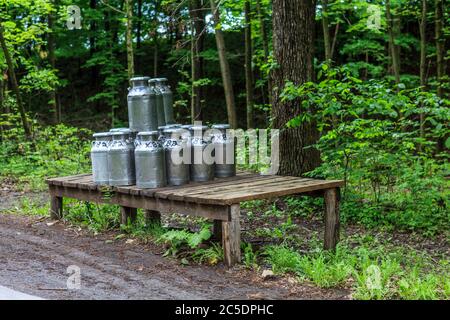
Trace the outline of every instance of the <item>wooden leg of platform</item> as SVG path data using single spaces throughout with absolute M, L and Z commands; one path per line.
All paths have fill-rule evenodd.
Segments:
M 234 204 L 229 207 L 231 219 L 230 221 L 222 221 L 222 243 L 224 254 L 224 261 L 226 265 L 230 267 L 237 263 L 241 262 L 240 239 L 240 204 Z
M 52 194 L 50 201 L 50 217 L 53 219 L 58 220 L 62 218 L 63 216 L 63 199 L 62 197 L 54 196 Z
M 121 214 L 121 224 L 126 225 L 128 224 L 128 220 L 132 221 L 133 223 L 136 219 L 137 213 L 137 209 L 135 208 L 121 206 L 120 208 Z
M 161 214 L 159 211 L 151 210 L 145 210 L 145 215 L 146 221 L 148 225 L 161 225 Z
M 331 189 L 324 190 L 325 217 L 324 247 L 324 249 L 329 250 L 335 250 L 336 246 L 339 241 L 340 219 L 339 211 L 340 189 L 338 188 Z
M 213 222 L 213 240 L 218 241 L 216 242 L 221 242 L 222 240 L 222 221 L 220 220 L 216 220 L 216 218 Z

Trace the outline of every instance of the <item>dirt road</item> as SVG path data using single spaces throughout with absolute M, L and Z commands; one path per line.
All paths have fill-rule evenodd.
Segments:
M 60 223 L 48 226 L 51 220 L 16 215 L 0 214 L 0 279 L 0 285 L 29 294 L 49 299 L 317 299 L 344 298 L 348 293 L 335 290 L 322 290 L 312 286 L 295 283 L 285 278 L 263 281 L 258 272 L 245 270 L 239 267 L 229 270 L 223 266 L 212 267 L 206 266 L 181 266 L 178 261 L 153 253 L 150 245 L 128 244 L 124 241 L 109 241 L 116 235 L 110 234 L 95 236 Z M 81 290 L 67 289 L 68 267 L 73 265 L 79 267 L 81 275 Z

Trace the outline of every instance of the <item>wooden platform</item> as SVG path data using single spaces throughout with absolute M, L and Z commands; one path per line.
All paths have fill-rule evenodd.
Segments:
M 51 198 L 51 215 L 55 218 L 62 218 L 63 196 L 91 202 L 114 204 L 121 206 L 121 219 L 122 223 L 135 219 L 137 207 L 146 210 L 147 219 L 159 222 L 161 213 L 178 213 L 204 217 L 214 220 L 214 232 L 216 237 L 222 240 L 225 262 L 230 266 L 240 261 L 240 202 L 261 199 L 269 199 L 282 196 L 301 194 L 307 194 L 313 196 L 323 196 L 325 200 L 325 234 L 324 248 L 329 249 L 334 249 L 339 238 L 339 189 L 343 184 L 343 180 L 322 180 L 285 176 L 264 176 L 251 173 L 238 173 L 235 177 L 219 179 L 210 182 L 194 183 L 176 187 L 167 187 L 155 189 L 142 189 L 135 186 L 119 187 L 111 187 L 99 186 L 93 183 L 91 174 L 84 174 L 73 176 L 47 179 Z

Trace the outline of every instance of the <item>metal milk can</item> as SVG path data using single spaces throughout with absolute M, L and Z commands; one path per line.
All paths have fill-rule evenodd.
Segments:
M 156 97 L 156 103 L 157 115 L 158 127 L 166 125 L 165 117 L 164 104 L 163 95 L 161 91 L 159 86 L 157 86 L 157 79 L 150 79 L 148 82 L 151 90 L 153 91 Z
M 227 130 L 230 129 L 230 125 L 226 124 L 217 124 L 212 126 L 215 132 L 212 137 L 212 143 L 214 144 L 215 156 L 215 177 L 228 177 L 236 175 L 235 152 L 235 146 L 234 137 L 228 136 L 227 134 Z
M 109 181 L 110 186 L 135 185 L 135 175 L 134 152 L 134 144 L 129 132 L 120 131 L 112 133 L 112 141 L 109 146 L 108 153 Z
M 92 136 L 96 139 L 92 143 L 91 154 L 92 168 L 93 178 L 93 182 L 100 185 L 108 185 L 109 183 L 108 157 L 108 148 L 111 141 L 111 133 L 107 132 L 101 133 L 96 133 Z
M 190 131 L 191 132 L 189 140 L 190 142 L 189 144 L 191 148 L 191 156 L 190 175 L 191 181 L 201 182 L 204 181 L 209 181 L 214 179 L 214 160 L 212 152 L 211 143 L 210 137 L 205 136 L 205 133 L 208 128 L 207 126 L 191 126 Z
M 173 94 L 171 90 L 169 85 L 167 83 L 168 80 L 165 78 L 157 78 L 156 80 L 156 84 L 163 96 L 165 120 L 166 124 L 172 124 L 175 122 L 173 112 Z
M 185 151 L 186 153 L 186 144 L 181 138 L 181 129 L 177 128 L 166 128 L 164 131 L 164 147 L 165 153 L 166 173 L 167 181 L 168 185 L 172 185 L 176 186 L 185 184 L 189 182 L 189 164 L 185 161 L 184 156 Z
M 131 79 L 130 78 L 131 87 L 127 96 L 128 106 L 129 126 L 131 130 L 140 132 L 141 131 L 148 131 L 157 130 L 158 124 L 156 98 L 155 92 L 151 90 L 148 84 L 149 77 L 136 77 Z
M 135 155 L 136 177 L 136 186 L 143 188 L 157 188 L 166 186 L 166 179 L 165 164 L 164 149 L 161 143 L 158 139 L 158 131 L 152 131 L 150 132 L 141 132 L 138 134 L 138 138 L 135 142 Z

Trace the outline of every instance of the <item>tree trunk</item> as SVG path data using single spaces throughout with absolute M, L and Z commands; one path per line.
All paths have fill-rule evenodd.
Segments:
M 260 29 L 263 47 L 264 55 L 264 59 L 265 63 L 268 63 L 269 57 L 269 43 L 264 20 L 264 15 L 263 10 L 261 6 L 261 0 L 257 0 L 256 3 L 256 7 L 259 20 L 260 24 Z M 269 78 L 267 82 L 268 88 L 268 94 L 269 104 L 273 103 L 272 102 L 272 84 L 270 80 L 270 75 L 269 73 Z
M 280 95 L 283 90 L 286 81 L 292 81 L 296 86 L 312 80 L 313 76 L 314 35 L 315 13 L 315 0 L 273 0 L 273 33 L 274 57 L 279 66 L 272 71 L 273 101 L 272 112 L 273 128 L 280 129 L 280 138 L 279 153 L 280 165 L 278 174 L 298 176 L 317 167 L 320 163 L 320 155 L 318 150 L 314 148 L 306 148 L 317 142 L 319 134 L 314 122 L 304 122 L 299 127 L 291 128 L 285 128 L 286 122 L 304 112 L 310 113 L 314 110 L 301 110 L 301 101 L 282 101 Z
M 442 85 L 442 79 L 445 75 L 445 62 L 444 58 L 445 48 L 445 39 L 443 36 L 443 22 L 444 18 L 443 16 L 444 8 L 444 4 L 443 0 L 435 0 L 435 30 L 436 52 L 437 78 L 438 83 L 437 92 L 438 96 L 442 98 L 444 91 Z
M 133 8 L 133 0 L 126 0 L 126 36 L 127 58 L 127 64 L 128 78 L 130 79 L 133 77 L 134 73 L 134 64 L 133 43 L 132 34 L 133 28 L 132 24 Z
M 159 1 L 155 1 L 154 4 L 154 19 L 153 23 L 154 28 L 153 33 L 153 75 L 155 78 L 158 77 L 158 34 L 157 30 L 158 26 L 158 19 Z
M 192 83 L 191 106 L 191 118 L 192 122 L 201 120 L 202 116 L 201 114 L 202 108 L 203 91 L 201 86 L 197 83 L 203 76 L 203 59 L 200 55 L 204 48 L 205 16 L 201 0 L 190 0 L 190 12 L 192 36 L 191 41 L 191 73 Z
M 7 47 L 4 37 L 2 21 L 0 19 L 0 44 L 2 48 L 7 65 L 12 88 L 15 94 L 16 98 L 16 103 L 20 114 L 25 135 L 27 139 L 31 139 L 32 134 L 31 131 L 31 127 L 27 119 L 25 109 L 23 105 L 17 80 L 14 69 L 14 63 L 12 58 Z
M 210 0 L 215 30 L 215 34 L 216 42 L 221 70 L 223 84 L 227 108 L 228 120 L 229 123 L 232 128 L 237 128 L 237 120 L 233 89 L 230 70 L 229 64 L 226 55 L 226 51 L 224 37 L 223 32 L 220 26 L 220 16 L 219 9 L 216 5 L 215 0 Z
M 324 42 L 325 56 L 325 60 L 329 65 L 331 62 L 332 57 L 331 54 L 331 48 L 330 33 L 329 29 L 328 10 L 328 0 L 322 0 L 322 20 L 323 34 Z
M 422 6 L 421 19 L 419 23 L 420 43 L 420 81 L 421 89 L 425 91 L 426 81 L 426 21 L 427 9 L 426 0 L 422 0 Z M 424 114 L 420 112 L 420 135 L 423 139 L 424 135 Z
M 400 74 L 398 56 L 398 51 L 397 46 L 395 43 L 395 38 L 393 28 L 393 19 L 391 14 L 390 5 L 390 0 L 386 0 L 386 11 L 387 25 L 389 41 L 390 55 L 391 55 L 393 74 L 394 72 L 395 81 L 397 84 L 400 83 Z
M 56 60 L 55 51 L 56 43 L 55 39 L 54 20 L 54 13 L 50 12 L 48 15 L 48 27 L 49 31 L 47 35 L 48 55 L 49 62 L 52 69 L 55 70 L 56 68 Z M 60 111 L 58 107 L 57 100 L 57 88 L 55 87 L 50 93 L 50 100 L 49 104 L 54 113 L 54 123 L 57 124 L 61 122 L 61 116 Z M 56 3 L 54 8 L 56 11 Z
M 246 96 L 247 118 L 247 130 L 254 127 L 253 115 L 254 99 L 253 80 L 252 57 L 252 50 L 251 27 L 251 18 L 250 16 L 251 12 L 250 1 L 248 0 L 245 3 L 245 63 L 246 85 Z

